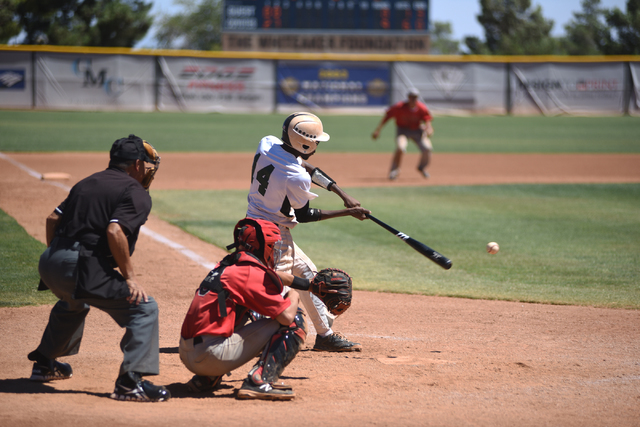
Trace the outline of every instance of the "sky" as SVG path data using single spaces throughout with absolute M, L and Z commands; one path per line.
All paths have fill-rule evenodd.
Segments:
M 476 36 L 484 40 L 483 30 L 476 18 L 480 11 L 480 0 L 430 0 L 431 9 L 430 16 L 430 21 L 442 21 L 452 23 L 453 39 L 462 40 L 467 36 Z M 559 36 L 564 34 L 564 25 L 573 19 L 573 12 L 581 11 L 581 0 L 532 0 L 532 6 L 541 5 L 543 16 L 554 21 L 552 36 Z M 151 14 L 174 14 L 180 11 L 180 7 L 175 5 L 172 0 L 150 0 L 153 4 Z M 601 6 L 609 9 L 617 7 L 624 11 L 626 7 L 626 0 L 601 0 Z M 136 45 L 137 48 L 156 48 L 153 38 L 154 28 L 152 27 L 147 36 Z

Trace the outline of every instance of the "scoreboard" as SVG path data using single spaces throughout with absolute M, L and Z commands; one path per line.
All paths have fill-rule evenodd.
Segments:
M 429 0 L 225 0 L 223 14 L 223 32 L 292 32 L 302 30 L 315 30 L 319 32 L 398 34 L 427 34 L 429 29 Z

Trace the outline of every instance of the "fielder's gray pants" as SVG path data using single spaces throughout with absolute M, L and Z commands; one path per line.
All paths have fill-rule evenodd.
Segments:
M 159 338 L 158 307 L 156 301 L 150 296 L 148 302 L 142 302 L 138 305 L 132 304 L 125 299 L 114 300 L 94 298 L 74 299 L 72 296 L 76 286 L 76 269 L 78 257 L 77 247 L 62 247 L 55 238 L 51 246 L 40 257 L 39 270 L 42 280 L 60 300 L 53 307 L 39 346 L 38 351 L 47 357 L 53 359 L 78 353 L 83 334 L 85 320 L 91 306 L 104 311 L 121 327 L 127 329 L 119 344 L 125 357 L 120 367 L 120 375 L 131 371 L 146 375 L 159 375 Z

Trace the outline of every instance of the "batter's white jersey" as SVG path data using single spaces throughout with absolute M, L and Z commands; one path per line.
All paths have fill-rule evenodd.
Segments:
M 260 142 L 253 162 L 251 184 L 248 200 L 247 216 L 253 218 L 264 219 L 292 229 L 297 223 L 293 209 L 301 209 L 311 200 L 319 196 L 310 192 L 311 182 L 311 177 L 303 166 L 300 158 L 286 151 L 282 147 L 283 142 L 275 136 L 266 136 Z

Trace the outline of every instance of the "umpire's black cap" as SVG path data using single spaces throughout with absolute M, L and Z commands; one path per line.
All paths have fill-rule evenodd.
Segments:
M 122 138 L 115 141 L 112 146 L 110 153 L 110 159 L 118 161 L 135 160 L 142 160 L 153 163 L 153 160 L 148 155 L 145 149 L 142 139 L 131 133 L 127 138 Z

